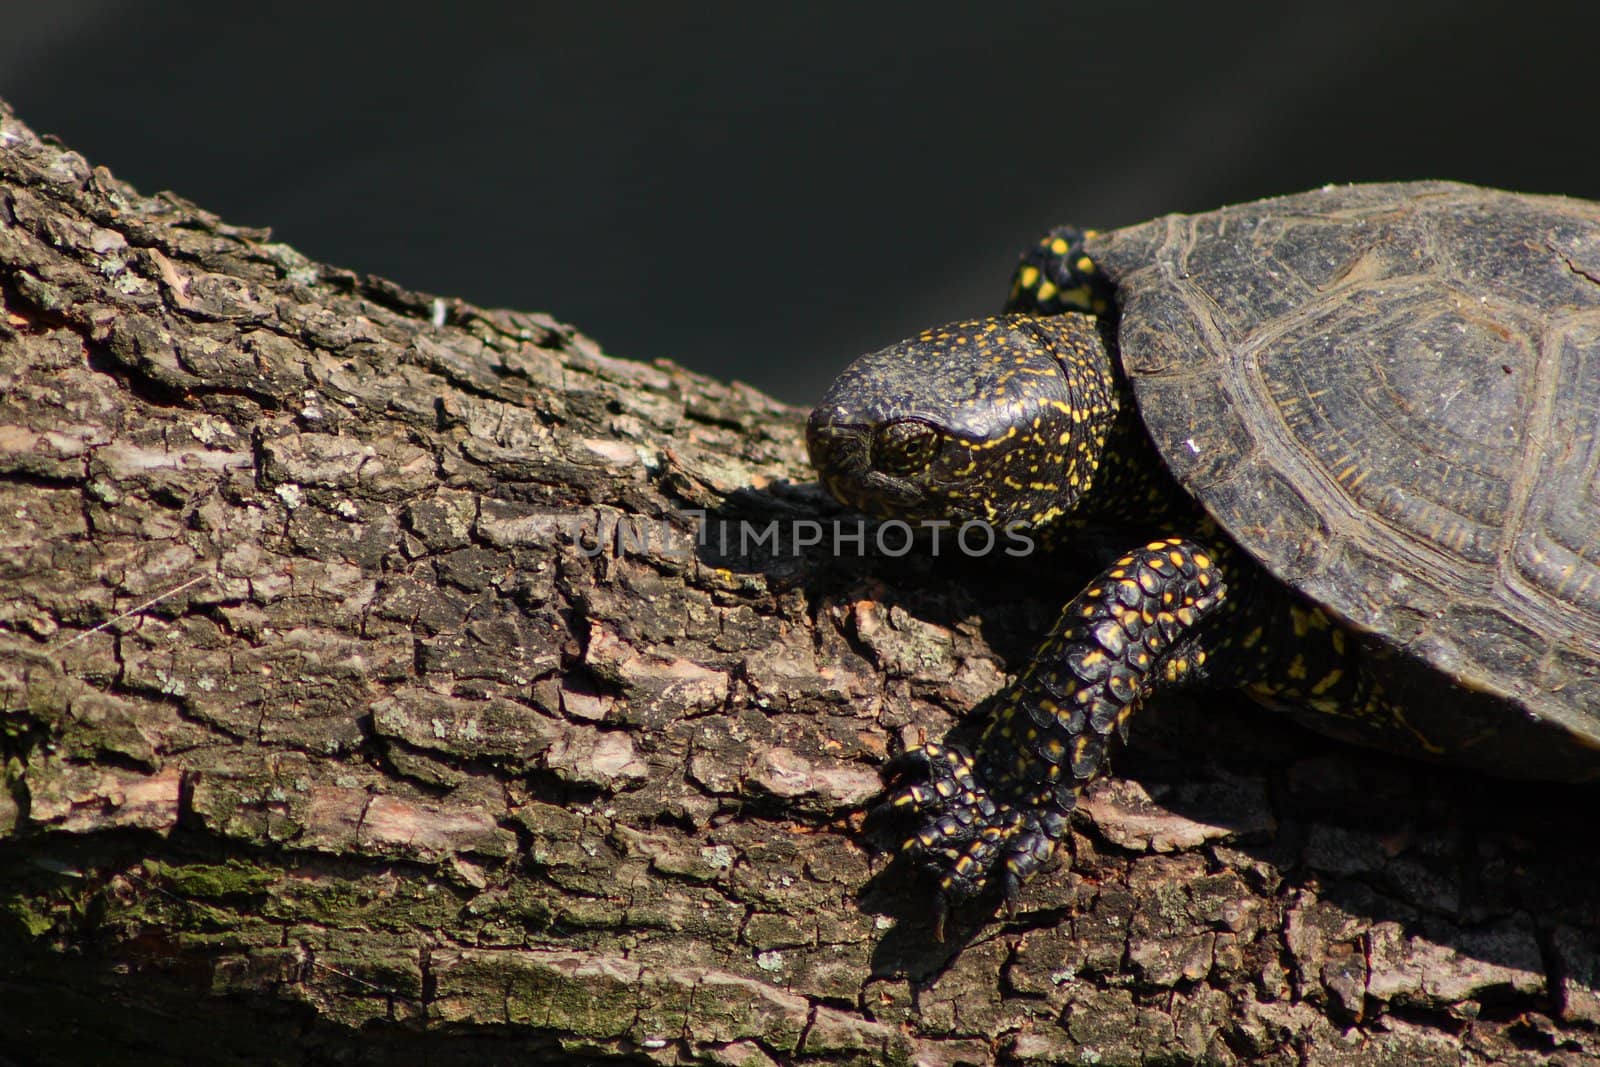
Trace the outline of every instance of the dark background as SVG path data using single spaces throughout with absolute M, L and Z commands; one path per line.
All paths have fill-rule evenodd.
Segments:
M 579 326 L 620 356 L 670 359 L 808 404 L 847 359 L 925 325 L 997 308 L 1016 252 L 1048 224 L 1069 220 L 1104 227 L 1339 181 L 1439 177 L 1600 199 L 1599 3 L 1560 7 L 1361 0 L 1318 6 L 1169 3 L 978 5 L 942 2 L 772 10 L 765 5 L 585 4 L 216 5 L 93 0 L 0 0 L 0 91 L 29 125 L 60 138 L 147 192 L 169 187 L 240 224 L 265 225 L 312 257 L 478 303 L 548 311 Z

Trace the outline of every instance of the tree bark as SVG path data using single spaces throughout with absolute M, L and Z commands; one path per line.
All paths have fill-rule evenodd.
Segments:
M 1574 1063 L 1600 1057 L 1594 793 L 1491 781 L 1333 745 L 1234 701 L 1162 701 L 1142 715 L 1119 777 L 1092 790 L 1060 864 L 1028 885 L 1014 910 L 957 913 L 943 943 L 933 940 L 928 885 L 885 858 L 860 831 L 882 761 L 905 740 L 946 734 L 1017 668 L 1072 583 L 1056 564 L 904 556 L 832 535 L 858 529 L 809 482 L 798 410 L 668 364 L 617 360 L 548 316 L 479 308 L 322 265 L 168 194 L 146 198 L 0 110 L 0 1028 L 11 1062 L 425 1063 Z

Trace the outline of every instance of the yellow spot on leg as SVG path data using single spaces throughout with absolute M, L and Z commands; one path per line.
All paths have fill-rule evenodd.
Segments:
M 1338 684 L 1342 677 L 1343 672 L 1336 668 L 1329 671 L 1320 681 L 1313 685 L 1310 691 L 1312 695 L 1321 695 Z

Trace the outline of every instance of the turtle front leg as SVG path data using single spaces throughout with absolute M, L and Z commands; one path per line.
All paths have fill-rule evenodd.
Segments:
M 1006 312 L 1023 312 L 1039 315 L 1052 315 L 1070 310 L 1100 315 L 1106 313 L 1113 303 L 1113 286 L 1085 250 L 1086 241 L 1095 235 L 1095 231 L 1064 225 L 1052 229 L 1024 253 L 1013 276 L 1011 289 L 1005 308 Z
M 945 906 L 982 894 L 998 876 L 1005 896 L 1011 900 L 1025 880 L 1046 863 L 1063 834 L 1080 790 L 1101 771 L 1113 731 L 1124 733 L 1127 717 L 1154 688 L 1202 673 L 1208 654 L 1196 631 L 1228 602 L 1219 546 L 1176 538 L 1153 542 L 1120 558 L 1068 604 L 1055 628 L 1002 700 L 972 754 L 956 746 L 930 744 L 914 747 L 889 766 L 890 792 L 873 817 L 915 811 L 922 821 L 902 847 L 940 879 L 940 927 Z

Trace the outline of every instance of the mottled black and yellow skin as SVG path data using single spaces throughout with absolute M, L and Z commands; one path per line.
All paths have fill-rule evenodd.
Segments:
M 890 765 L 888 796 L 876 815 L 908 814 L 916 821 L 904 848 L 939 879 L 941 909 L 997 886 L 1008 898 L 1049 859 L 1081 789 L 1102 770 L 1109 747 L 1142 701 L 1159 688 L 1200 685 L 1243 688 L 1256 697 L 1310 715 L 1339 715 L 1350 734 L 1425 753 L 1429 745 L 1388 701 L 1361 661 L 1360 642 L 1251 563 L 1168 475 L 1136 413 L 1105 319 L 1111 293 L 1081 249 L 1079 232 L 1063 229 L 1046 236 L 1019 268 L 1006 315 L 940 327 L 856 361 L 835 382 L 808 422 L 808 447 L 824 485 L 842 502 L 878 516 L 1019 524 L 1062 543 L 1091 530 L 1124 536 L 1130 549 L 1074 598 L 1022 673 L 1003 694 L 974 751 L 935 742 L 911 748 Z

